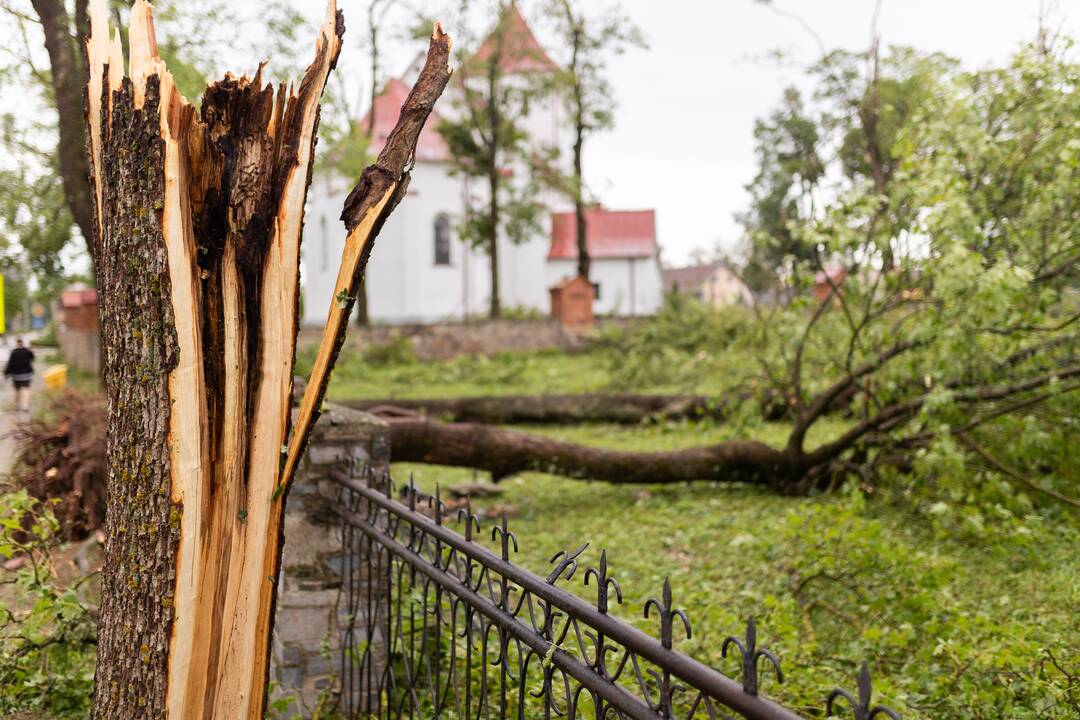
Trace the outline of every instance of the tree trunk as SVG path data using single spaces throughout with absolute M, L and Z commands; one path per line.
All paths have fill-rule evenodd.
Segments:
M 583 149 L 585 132 L 584 105 L 582 82 L 580 75 L 579 59 L 583 37 L 583 30 L 577 23 L 567 3 L 566 10 L 570 22 L 574 24 L 572 61 L 573 83 L 573 91 L 575 106 L 575 140 L 573 148 L 576 236 L 578 254 L 577 267 L 578 275 L 589 281 L 591 261 L 587 244 L 587 226 L 585 212 L 583 165 Z
M 108 425 L 106 448 L 108 495 L 94 718 L 254 719 L 263 717 L 271 630 L 282 537 L 282 513 L 289 483 L 315 418 L 310 399 L 321 397 L 334 353 L 311 382 L 295 428 L 289 432 L 299 290 L 299 243 L 323 89 L 340 51 L 344 22 L 331 0 L 305 78 L 292 90 L 263 86 L 261 77 L 228 77 L 206 88 L 199 111 L 180 95 L 158 54 L 150 6 L 140 0 L 132 7 L 127 77 L 119 35 L 109 36 L 106 0 L 92 0 L 87 46 L 89 147 L 96 215 L 98 274 Z M 360 221 L 350 217 L 342 293 L 354 293 L 373 238 L 406 183 L 403 163 L 369 167 L 350 200 L 362 197 Z M 324 344 L 339 344 L 352 301 L 335 303 Z M 414 134 L 387 145 L 416 144 Z
M 32 5 L 41 23 L 50 64 L 52 85 L 58 120 L 58 165 L 67 205 L 93 257 L 94 222 L 88 178 L 89 170 L 86 154 L 86 134 L 82 120 L 84 87 L 81 81 L 82 76 L 69 16 L 63 0 L 32 0 Z M 81 0 L 76 3 L 76 25 L 83 25 L 86 1 Z
M 499 266 L 498 239 L 500 220 L 499 196 L 500 172 L 498 160 L 501 132 L 501 121 L 498 104 L 498 67 L 501 59 L 499 55 L 489 60 L 488 77 L 488 112 L 492 138 L 491 149 L 487 167 L 489 186 L 488 223 L 488 252 L 490 263 L 491 294 L 489 304 L 489 318 L 498 319 L 501 314 L 499 279 Z
M 779 420 L 791 410 L 780 398 L 758 401 L 749 395 L 715 398 L 693 395 L 585 394 L 489 396 L 431 399 L 381 399 L 344 401 L 345 406 L 386 415 L 418 413 L 445 421 L 503 425 L 522 424 L 565 424 L 600 423 L 636 424 L 649 420 L 709 419 L 722 420 L 729 416 L 733 404 L 748 402 L 763 402 L 762 412 L 765 420 Z
M 357 311 L 357 323 L 359 326 L 366 327 L 370 325 L 370 318 L 368 302 L 368 296 L 366 283 L 362 280 L 358 287 L 356 307 Z
M 592 447 L 502 428 L 464 423 L 446 424 L 422 418 L 394 418 L 390 420 L 392 461 L 397 462 L 414 462 L 473 468 L 490 472 L 494 481 L 527 471 L 549 473 L 577 479 L 603 481 L 620 484 L 645 484 L 711 480 L 766 485 L 785 492 L 790 491 L 805 474 L 795 455 L 752 440 L 734 440 L 710 446 L 659 452 L 622 451 Z

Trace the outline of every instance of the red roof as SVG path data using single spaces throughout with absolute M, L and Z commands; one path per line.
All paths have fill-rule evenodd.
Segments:
M 401 79 L 395 78 L 390 80 L 385 90 L 374 101 L 375 122 L 370 151 L 375 154 L 379 153 L 385 144 L 399 117 L 401 108 L 411 90 Z M 438 162 L 445 161 L 448 155 L 447 145 L 437 130 L 440 119 L 437 113 L 433 111 L 420 134 L 417 145 L 416 157 L 418 161 Z M 371 110 L 360 120 L 360 127 L 366 131 L 369 125 Z
M 656 256 L 655 210 L 633 211 L 615 211 L 599 208 L 586 209 L 586 237 L 587 247 L 591 258 L 644 258 Z M 552 214 L 552 234 L 548 259 L 577 259 L 576 220 L 574 212 Z
M 474 59 L 482 62 L 486 61 L 497 52 L 500 32 L 502 30 L 502 70 L 508 74 L 557 71 L 558 67 L 537 40 L 515 3 L 511 3 L 496 28 L 485 40 L 475 54 Z
M 74 288 L 66 290 L 61 293 L 60 302 L 62 307 L 69 308 L 87 305 L 96 305 L 98 301 L 98 297 L 97 290 L 93 288 Z

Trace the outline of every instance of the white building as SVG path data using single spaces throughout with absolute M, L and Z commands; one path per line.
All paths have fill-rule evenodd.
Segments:
M 441 322 L 486 314 L 490 297 L 490 261 L 485 251 L 470 249 L 454 231 L 470 201 L 474 206 L 486 199 L 482 188 L 470 187 L 465 177 L 451 175 L 447 146 L 437 131 L 440 116 L 454 113 L 454 99 L 444 96 L 421 133 L 409 193 L 390 217 L 377 240 L 366 273 L 368 308 L 371 321 L 396 324 Z M 598 286 L 597 313 L 640 314 L 653 312 L 660 305 L 662 292 L 653 211 L 622 213 L 597 208 L 588 210 L 588 240 L 592 262 L 591 278 Z M 573 215 L 564 215 L 570 208 L 564 199 L 547 194 L 539 200 L 555 212 L 544 221 L 545 234 L 517 246 L 500 238 L 498 251 L 501 306 L 524 308 L 550 312 L 548 287 L 576 271 Z M 302 251 L 303 324 L 321 326 L 337 290 L 334 286 L 346 232 L 339 216 L 353 181 L 327 175 L 314 177 L 309 193 Z M 505 46 L 504 72 L 522 76 L 558 69 L 534 37 L 515 5 L 510 5 Z M 536 149 L 559 148 L 564 163 L 572 137 L 555 98 L 531 104 L 529 115 L 521 121 Z M 387 139 L 420 66 L 417 62 L 402 78 L 392 79 L 374 104 L 375 123 L 370 151 L 377 154 Z M 482 57 L 488 43 L 483 44 L 477 54 Z M 457 91 L 452 83 L 446 95 Z
M 656 236 L 654 211 L 612 211 L 597 207 L 586 209 L 586 239 L 590 262 L 589 276 L 596 290 L 594 311 L 598 314 L 635 316 L 654 313 L 662 302 L 662 281 Z M 573 211 L 553 214 L 551 220 L 551 239 L 547 259 L 546 277 L 548 286 L 576 273 L 578 251 L 576 239 L 576 217 Z

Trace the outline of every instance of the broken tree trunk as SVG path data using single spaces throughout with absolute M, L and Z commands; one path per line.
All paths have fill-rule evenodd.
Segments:
M 94 710 L 94 718 L 254 719 L 263 717 L 271 630 L 280 555 L 283 506 L 292 474 L 316 414 L 309 408 L 289 434 L 299 286 L 299 243 L 323 89 L 339 53 L 345 23 L 331 0 L 316 43 L 314 60 L 296 87 L 264 85 L 261 78 L 227 76 L 206 89 L 199 110 L 180 95 L 157 51 L 150 6 L 140 0 L 132 8 L 127 76 L 118 33 L 109 36 L 106 0 L 92 0 L 87 47 L 87 117 L 95 218 L 105 386 L 108 404 L 106 540 Z M 402 113 L 406 130 L 391 138 L 375 169 L 369 168 L 356 191 L 363 208 L 343 257 L 343 291 L 352 294 L 373 238 L 407 180 L 406 165 L 433 98 L 412 93 Z M 425 70 L 440 92 L 447 76 L 448 38 L 437 30 Z M 332 307 L 331 345 L 339 342 L 348 308 Z M 321 397 L 332 356 L 308 389 Z

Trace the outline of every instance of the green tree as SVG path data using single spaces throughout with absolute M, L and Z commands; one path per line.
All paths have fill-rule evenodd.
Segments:
M 468 203 L 460 231 L 464 239 L 474 247 L 483 248 L 489 257 L 491 286 L 489 316 L 496 319 L 501 314 L 498 241 L 502 237 L 515 244 L 527 241 L 539 232 L 539 218 L 542 208 L 536 201 L 528 136 L 521 123 L 528 113 L 530 103 L 542 90 L 537 78 L 508 72 L 508 67 L 532 52 L 521 35 L 517 6 L 512 3 L 500 2 L 495 27 L 485 41 L 477 48 L 459 51 L 457 75 L 460 94 L 454 119 L 444 119 L 438 130 L 448 144 L 452 172 L 483 182 L 487 193 L 479 208 Z
M 555 19 L 559 37 L 568 54 L 561 72 L 554 76 L 554 89 L 573 123 L 572 170 L 557 185 L 575 205 L 578 258 L 578 275 L 589 278 L 590 262 L 586 240 L 586 190 L 583 172 L 583 156 L 586 139 L 591 135 L 613 127 L 615 104 L 613 89 L 606 76 L 608 58 L 621 54 L 631 47 L 646 47 L 644 37 L 639 28 L 627 17 L 611 9 L 604 14 L 586 15 L 582 6 L 577 9 L 571 0 L 552 0 L 549 12 Z
M 740 217 L 749 241 L 746 277 L 758 290 L 775 284 L 777 272 L 791 273 L 790 261 L 811 260 L 816 250 L 798 239 L 794 228 L 819 219 L 826 206 L 823 195 L 836 195 L 867 182 L 878 197 L 885 199 L 900 161 L 896 146 L 902 134 L 957 70 L 956 61 L 939 54 L 924 55 L 908 48 L 893 48 L 882 58 L 876 45 L 866 52 L 835 51 L 827 54 L 809 70 L 817 85 L 809 106 L 795 88 L 786 89 L 779 108 L 754 126 L 759 172 L 747 189 L 751 196 L 750 208 Z M 885 224 L 895 231 L 913 220 L 905 203 L 880 204 L 872 222 Z M 893 250 L 886 246 L 883 257 L 886 269 L 893 264 Z
M 825 175 L 825 167 L 820 155 L 822 139 L 818 123 L 808 115 L 800 93 L 793 87 L 785 91 L 780 107 L 765 120 L 755 122 L 754 134 L 759 169 L 755 179 L 747 187 L 751 200 L 750 208 L 739 218 L 747 232 L 751 246 L 745 271 L 746 280 L 756 289 L 763 289 L 770 284 L 774 272 L 787 258 L 806 259 L 810 253 L 795 236 L 793 228 L 813 216 L 819 185 Z
M 89 174 L 83 101 L 83 44 L 86 38 L 89 0 L 75 0 L 74 5 L 62 0 L 1 0 L 0 5 L 0 33 L 6 39 L 7 60 L 0 68 L 0 90 L 25 99 L 18 107 L 3 114 L 0 145 L 11 162 L 0 166 L 5 192 L 0 212 L 0 231 L 9 238 L 9 263 L 20 263 L 43 292 L 51 292 L 71 280 L 60 255 L 81 237 L 83 247 L 92 256 L 93 219 L 88 181 Z M 241 22 L 233 9 L 209 0 L 162 0 L 155 16 L 166 37 L 157 51 L 168 63 L 178 87 L 186 97 L 197 98 L 223 53 L 237 42 L 232 30 Z M 293 76 L 288 62 L 297 56 L 303 25 L 288 0 L 273 0 L 261 5 L 257 21 L 267 29 L 259 36 L 257 52 L 286 62 L 276 62 L 270 71 L 280 77 Z M 108 0 L 110 15 L 122 25 L 130 4 L 125 0 Z

